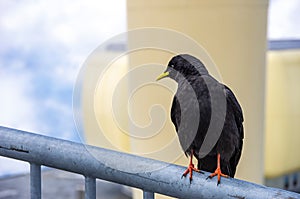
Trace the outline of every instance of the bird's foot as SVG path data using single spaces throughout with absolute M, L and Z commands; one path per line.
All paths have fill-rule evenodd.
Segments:
M 186 177 L 189 172 L 189 176 L 190 182 L 191 184 L 193 173 L 193 171 L 201 173 L 204 173 L 202 172 L 196 168 L 195 169 L 194 164 L 189 164 L 188 168 L 186 169 L 184 173 L 183 173 L 181 178 Z
M 208 175 L 207 180 L 208 178 L 212 179 L 213 177 L 218 176 L 218 180 L 217 185 L 219 185 L 221 180 L 221 177 L 225 177 L 228 178 L 228 175 L 223 174 L 221 171 L 220 167 L 217 167 L 217 168 L 214 173 L 212 173 L 209 177 Z

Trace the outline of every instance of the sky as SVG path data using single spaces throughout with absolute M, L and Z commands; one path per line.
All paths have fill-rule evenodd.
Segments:
M 23 1 L 19 0 L 0 0 L 0 119 L 0 125 L 70 140 L 79 141 L 73 120 L 72 103 L 72 93 L 77 74 L 81 66 L 89 54 L 99 45 L 112 36 L 126 31 L 126 0 L 88 0 L 83 2 L 78 0 L 54 0 L 50 1 L 34 0 Z M 300 0 L 272 0 L 270 6 L 268 30 L 268 38 L 273 39 L 300 39 L 300 16 L 299 12 Z M 0 157 L 0 176 L 13 174 L 28 171 L 28 164 L 15 161 Z
M 78 0 L 53 0 L 49 1 L 35 0 L 22 1 L 18 0 L 0 0 L 0 99 L 0 125 L 74 141 L 80 141 L 74 125 L 72 107 L 72 94 L 78 71 L 89 54 L 100 44 L 114 35 L 126 31 L 126 2 L 122 0 L 88 0 L 83 2 Z M 27 163 L 23 164 L 0 157 L 0 176 L 27 171 Z
M 299 11 L 300 7 L 300 1 L 298 0 L 269 0 L 270 2 L 269 6 L 268 21 L 268 38 L 271 39 L 300 39 L 300 15 Z

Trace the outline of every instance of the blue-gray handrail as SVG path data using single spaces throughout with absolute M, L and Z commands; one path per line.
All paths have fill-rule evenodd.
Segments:
M 144 198 L 154 198 L 154 193 L 158 193 L 179 198 L 242 198 L 247 199 L 253 198 L 257 199 L 262 198 L 300 198 L 300 194 L 278 189 L 268 187 L 230 178 L 228 179 L 222 178 L 221 185 L 217 186 L 216 179 L 206 180 L 208 173 L 204 172 L 204 174 L 196 173 L 191 184 L 189 183 L 189 179 L 181 179 L 181 175 L 185 168 L 180 166 L 159 161 L 101 148 L 49 137 L 17 130 L 4 127 L 0 127 L 0 155 L 7 157 L 29 162 L 31 165 L 30 169 L 31 173 L 31 198 L 41 198 L 41 190 L 40 165 L 43 165 L 84 175 L 86 184 L 86 198 L 96 198 L 96 192 L 95 179 L 97 178 L 137 188 L 144 190 Z M 153 165 L 161 169 L 149 170 L 149 165 Z M 134 170 L 136 168 L 137 173 L 126 171 L 129 167 Z M 115 161 L 115 166 L 110 163 Z M 104 163 L 110 162 L 109 166 Z

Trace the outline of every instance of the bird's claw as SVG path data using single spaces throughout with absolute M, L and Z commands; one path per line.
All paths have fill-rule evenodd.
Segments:
M 190 164 L 183 174 L 182 174 L 181 178 L 186 177 L 189 172 L 189 179 L 190 183 L 191 183 L 193 179 L 192 180 L 193 172 L 194 171 L 200 173 L 204 173 L 202 172 L 196 168 L 195 169 L 194 164 Z
M 220 168 L 217 168 L 214 173 L 210 174 L 206 179 L 207 181 L 208 178 L 211 179 L 216 176 L 218 177 L 217 186 L 220 184 L 221 178 L 221 177 L 225 177 L 228 178 L 228 175 L 226 175 L 222 173 Z

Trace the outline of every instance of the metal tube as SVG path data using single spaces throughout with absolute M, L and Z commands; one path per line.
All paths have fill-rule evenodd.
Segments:
M 154 193 L 153 192 L 149 192 L 144 190 L 143 193 L 143 199 L 154 199 Z
M 96 179 L 94 178 L 89 177 L 85 177 L 85 199 L 96 199 Z
M 41 199 L 41 166 L 34 163 L 30 163 L 30 187 L 31 199 Z
M 230 178 L 223 178 L 221 183 L 218 187 L 216 179 L 206 180 L 208 173 L 204 172 L 204 174 L 196 173 L 194 174 L 192 183 L 190 184 L 189 179 L 181 178 L 181 174 L 187 168 L 155 160 L 127 154 L 105 149 L 39 135 L 3 127 L 0 127 L 0 155 L 25 161 L 32 162 L 38 165 L 42 165 L 81 174 L 93 178 L 97 178 L 137 188 L 178 198 L 243 198 L 247 199 L 252 198 L 258 199 L 263 198 L 300 198 L 300 194 L 278 189 L 268 187 Z

